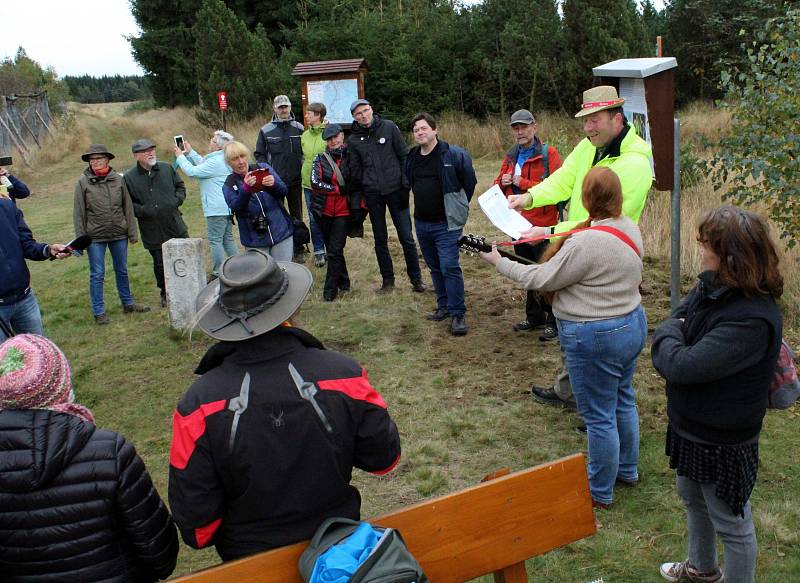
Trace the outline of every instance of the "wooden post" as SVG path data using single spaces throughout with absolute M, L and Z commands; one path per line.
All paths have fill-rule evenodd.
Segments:
M 25 119 L 24 111 L 20 116 L 20 118 L 22 123 L 30 134 L 37 146 L 41 149 L 42 145 L 39 141 L 37 136 Z
M 47 133 L 52 136 L 52 133 L 47 123 L 43 118 L 37 109 L 34 109 L 34 111 L 37 116 L 42 123 Z
M 21 155 L 26 165 L 29 166 L 31 165 L 27 156 L 27 151 L 20 143 L 16 136 L 11 130 L 2 115 L 0 115 L 0 123 L 4 127 L 11 137 L 14 143 Z

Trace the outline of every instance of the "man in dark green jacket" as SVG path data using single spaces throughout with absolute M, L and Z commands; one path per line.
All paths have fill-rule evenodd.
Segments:
M 124 179 L 133 204 L 134 214 L 138 220 L 142 242 L 153 258 L 153 269 L 157 285 L 160 290 L 162 307 L 166 305 L 166 293 L 163 264 L 162 244 L 172 238 L 188 238 L 188 230 L 179 208 L 186 198 L 185 186 L 171 165 L 157 161 L 154 143 L 146 139 L 138 139 L 132 146 L 132 153 L 138 163 L 124 174 Z

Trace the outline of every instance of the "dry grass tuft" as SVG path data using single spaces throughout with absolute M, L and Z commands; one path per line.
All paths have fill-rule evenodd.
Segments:
M 712 144 L 718 143 L 721 138 L 731 131 L 732 125 L 731 115 L 728 111 L 715 106 L 708 102 L 693 102 L 679 112 L 681 123 L 681 139 L 684 144 L 691 144 L 701 150 L 705 150 L 704 144 L 706 141 Z

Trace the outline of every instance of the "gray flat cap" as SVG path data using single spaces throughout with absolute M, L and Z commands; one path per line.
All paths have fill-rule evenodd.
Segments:
M 322 138 L 325 140 L 332 138 L 336 136 L 343 131 L 342 127 L 339 124 L 333 123 L 332 124 L 328 124 L 325 128 L 322 133 Z
M 147 139 L 143 138 L 138 140 L 134 142 L 131 148 L 132 153 L 137 153 L 145 151 L 156 146 L 154 143 Z
M 525 109 L 521 109 L 513 113 L 511 117 L 509 125 L 522 124 L 529 125 L 535 123 L 535 119 L 531 112 Z
M 355 109 L 360 106 L 365 105 L 370 105 L 369 101 L 365 99 L 357 99 L 351 103 L 350 109 L 351 113 L 352 114 Z

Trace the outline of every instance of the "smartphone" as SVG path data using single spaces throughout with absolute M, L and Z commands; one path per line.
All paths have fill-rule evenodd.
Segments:
M 12 164 L 12 157 L 10 156 L 0 156 L 0 166 L 4 167 L 7 166 L 11 166 Z
M 261 185 L 264 178 L 270 175 L 270 171 L 267 169 L 259 169 L 251 171 L 252 175 L 256 177 L 256 184 Z
M 183 150 L 184 146 L 184 139 L 182 135 L 175 135 L 174 138 L 175 144 L 179 149 Z

